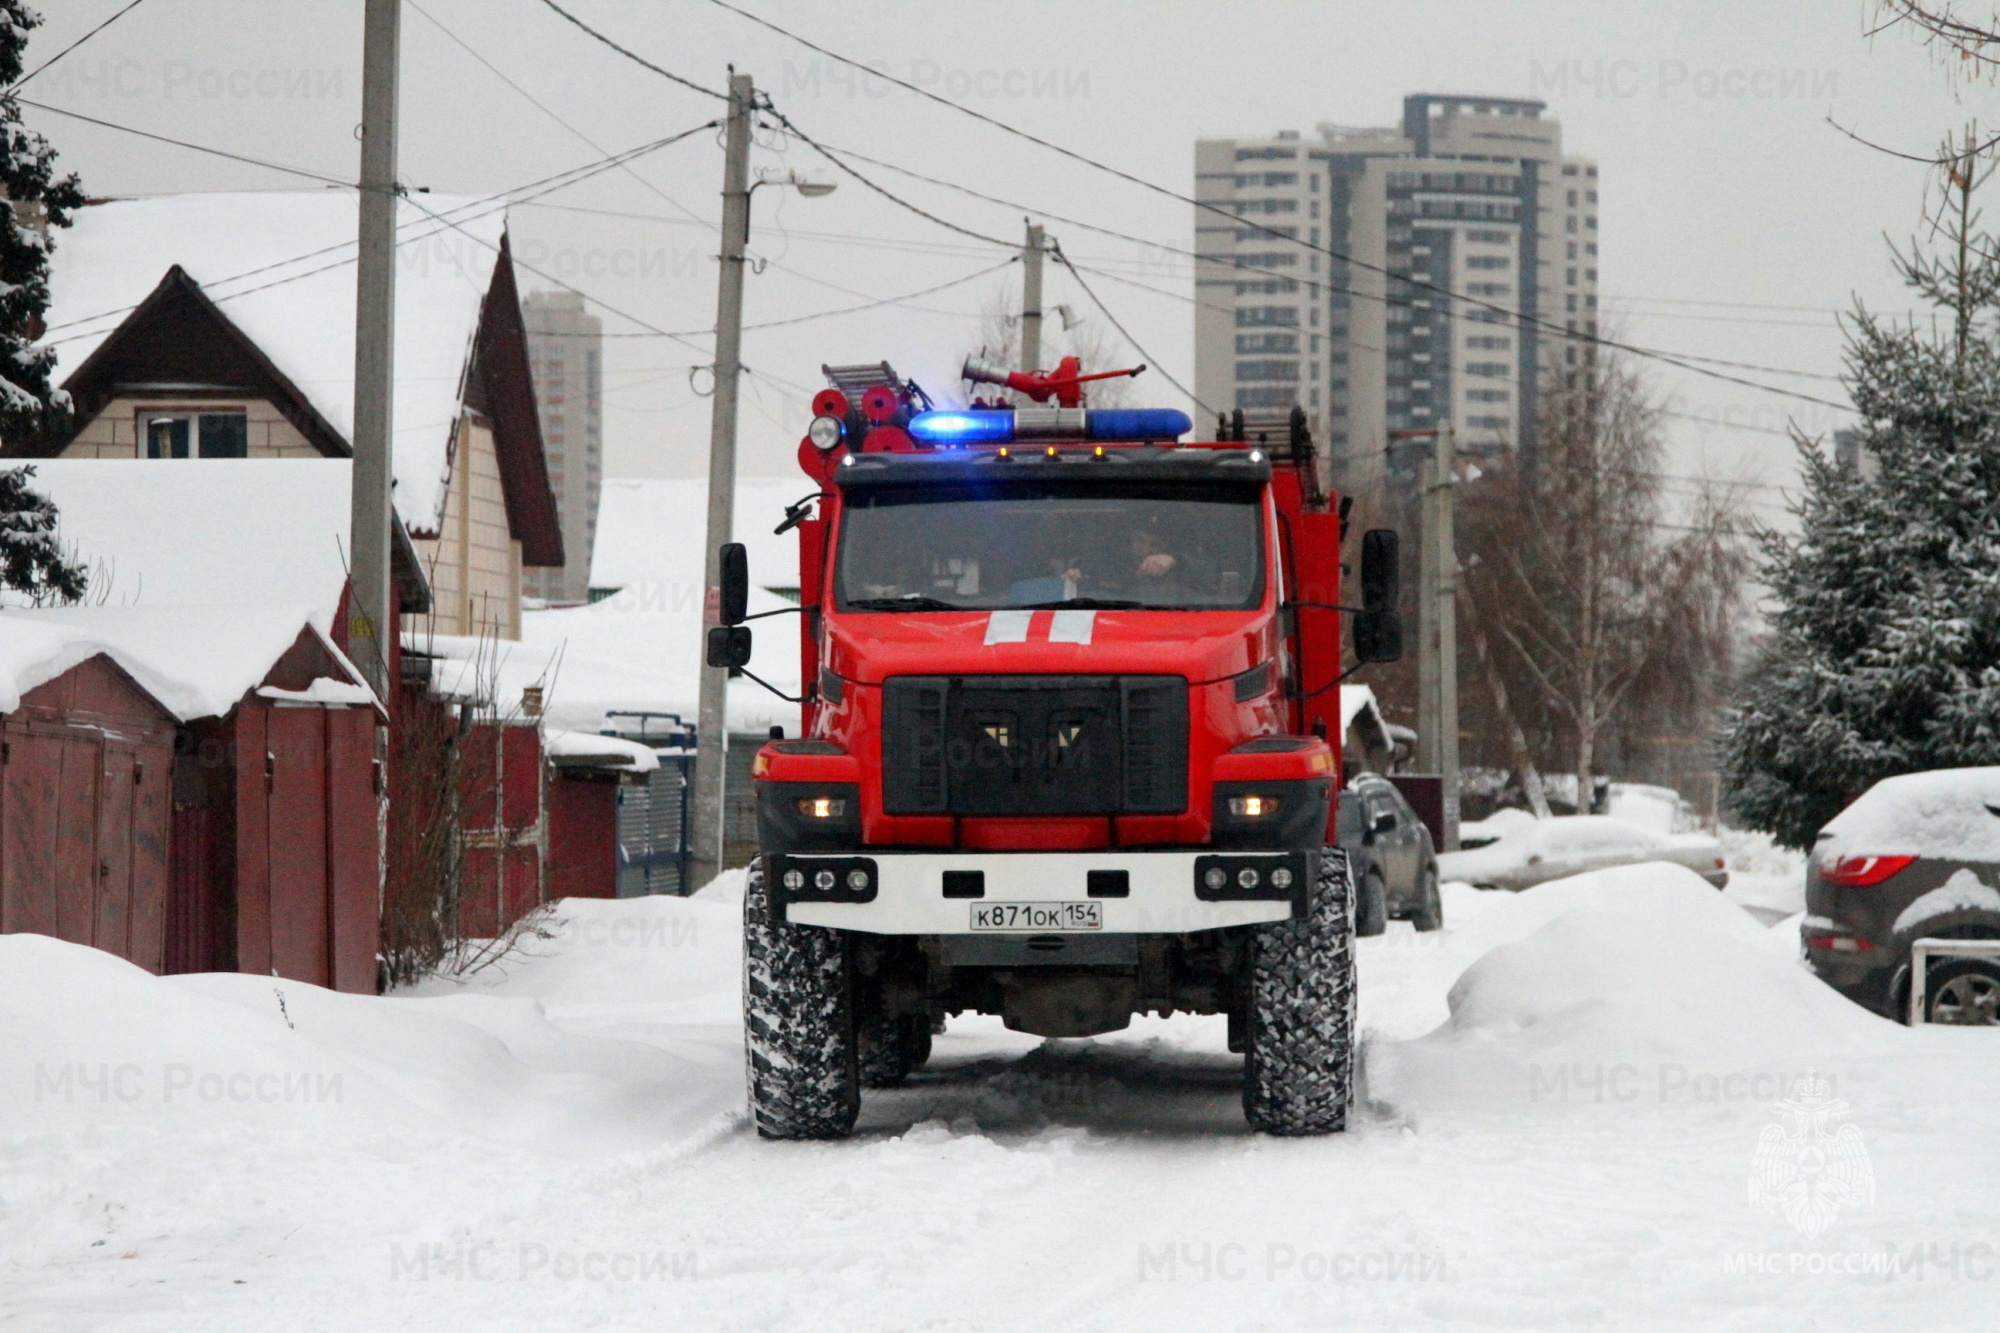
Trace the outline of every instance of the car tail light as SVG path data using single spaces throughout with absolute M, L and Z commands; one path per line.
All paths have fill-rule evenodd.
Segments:
M 1850 936 L 1823 934 L 1813 934 L 1802 937 L 1806 948 L 1842 952 L 1862 952 L 1872 950 L 1874 944 L 1868 940 Z
M 1841 887 L 1864 887 L 1882 884 L 1918 859 L 1911 855 L 1863 855 L 1840 858 L 1822 867 L 1821 876 L 1824 882 Z

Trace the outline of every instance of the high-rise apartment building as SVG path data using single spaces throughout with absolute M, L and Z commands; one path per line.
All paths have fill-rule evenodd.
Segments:
M 586 312 L 582 296 L 566 291 L 529 292 L 523 306 L 532 376 L 537 399 L 550 479 L 558 509 L 566 559 L 564 567 L 525 571 L 524 595 L 555 603 L 580 603 L 587 600 L 589 569 L 602 483 L 602 320 Z
M 1279 411 L 1303 405 L 1338 479 L 1355 486 L 1383 467 L 1391 432 L 1451 424 L 1462 452 L 1533 447 L 1536 397 L 1550 374 L 1581 359 L 1582 347 L 1567 336 L 1597 332 L 1599 180 L 1595 162 L 1562 153 L 1561 128 L 1538 100 L 1423 94 L 1406 97 L 1401 127 L 1351 128 L 1322 123 L 1311 141 L 1292 130 L 1261 139 L 1200 140 L 1196 146 L 1196 198 L 1234 217 L 1196 208 L 1196 395 L 1213 410 Z

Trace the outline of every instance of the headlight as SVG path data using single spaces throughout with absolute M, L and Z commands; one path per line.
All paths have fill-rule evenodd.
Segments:
M 841 441 L 844 430 L 842 423 L 839 419 L 829 416 L 820 416 L 814 418 L 809 427 L 808 437 L 815 447 L 823 451 L 829 451 L 838 445 Z
M 1228 802 L 1228 809 L 1231 816 L 1241 818 L 1258 818 L 1273 815 L 1277 812 L 1280 802 L 1278 797 L 1252 795 L 1229 797 Z
M 832 891 L 837 883 L 835 873 L 830 869 L 820 869 L 814 877 L 814 886 L 822 892 Z
M 1270 881 L 1273 886 L 1281 890 L 1289 888 L 1293 882 L 1294 876 L 1290 869 L 1281 865 L 1273 870 L 1270 875 Z
M 1245 889 L 1251 889 L 1256 887 L 1260 879 L 1259 871 L 1250 867 L 1244 867 L 1238 872 L 1237 879 L 1238 884 Z
M 785 888 L 792 891 L 799 891 L 804 887 L 805 879 L 803 872 L 795 869 L 786 871 L 783 877 L 783 883 Z
M 801 815 L 814 819 L 838 819 L 844 817 L 846 802 L 843 798 L 814 797 L 797 799 L 796 808 Z
M 864 891 L 869 885 L 869 877 L 867 871 L 857 868 L 849 871 L 847 877 L 847 884 L 850 889 L 856 892 Z
M 1205 886 L 1213 891 L 1218 891 L 1225 887 L 1228 881 L 1228 876 L 1226 871 L 1219 867 L 1211 866 L 1205 873 L 1203 877 Z

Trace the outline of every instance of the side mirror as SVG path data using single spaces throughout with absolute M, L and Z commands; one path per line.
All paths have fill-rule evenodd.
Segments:
M 740 543 L 727 543 L 720 548 L 719 573 L 720 608 L 719 618 L 723 626 L 737 626 L 746 618 L 749 583 L 746 547 Z
M 1392 812 L 1384 811 L 1376 816 L 1372 824 L 1371 831 L 1378 834 L 1394 832 L 1397 826 L 1396 816 Z
M 1366 610 L 1354 616 L 1352 627 L 1353 646 L 1357 660 L 1364 663 L 1388 663 L 1400 660 L 1403 654 L 1401 617 L 1394 609 Z
M 1367 612 L 1395 608 L 1399 599 L 1399 535 L 1394 529 L 1370 529 L 1363 534 L 1361 569 L 1362 605 Z
M 712 668 L 738 669 L 747 665 L 752 657 L 752 630 L 744 625 L 710 627 L 705 648 L 707 665 Z

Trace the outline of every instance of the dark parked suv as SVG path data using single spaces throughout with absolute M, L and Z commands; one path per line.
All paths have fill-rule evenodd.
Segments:
M 1436 930 L 1443 924 L 1435 848 L 1428 829 L 1393 783 L 1376 774 L 1361 774 L 1341 793 L 1337 822 L 1338 843 L 1348 853 L 1359 892 L 1356 902 L 1357 935 L 1381 935 L 1389 918 L 1410 920 L 1418 931 Z
M 1881 780 L 1821 831 L 1808 862 L 1806 907 L 1801 932 L 1807 960 L 1816 974 L 1843 994 L 1874 1011 L 1901 1020 L 1908 1020 L 1912 943 L 1919 938 L 2000 939 L 2000 767 L 1930 771 Z M 2000 966 L 1991 959 L 1932 957 L 1925 984 L 1927 1019 L 1933 1023 L 2000 1025 Z

